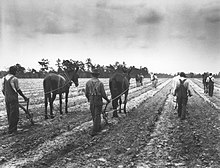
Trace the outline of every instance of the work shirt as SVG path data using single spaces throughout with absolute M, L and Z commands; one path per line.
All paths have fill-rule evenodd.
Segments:
M 2 91 L 4 94 L 6 103 L 7 102 L 18 101 L 18 95 L 17 90 L 20 90 L 18 80 L 16 77 L 10 74 L 7 75 L 3 78 Z
M 207 83 L 211 82 L 214 83 L 214 77 L 212 76 L 208 76 L 206 80 Z M 210 82 L 210 80 L 211 80 L 211 81 Z
M 152 76 L 151 74 L 151 81 L 157 80 L 157 76 L 153 74 Z
M 7 82 L 10 78 L 11 78 L 11 79 L 10 83 L 14 91 L 17 92 L 17 90 L 20 90 L 18 79 L 18 78 L 11 74 L 8 74 L 3 78 L 2 87 L 4 90 L 4 80 L 5 78 Z
M 102 105 L 103 103 L 102 98 L 106 99 L 107 101 L 108 99 L 105 92 L 103 83 L 97 78 L 94 78 L 94 77 L 90 79 L 86 84 L 85 94 L 89 102 L 97 105 Z
M 181 81 L 185 80 L 185 82 L 183 84 L 187 91 L 189 95 L 192 95 L 192 92 L 189 86 L 190 86 L 189 83 L 189 82 L 186 78 L 182 77 L 179 77 L 178 81 L 177 79 L 176 81 L 176 85 L 174 89 L 174 95 L 177 96 L 179 95 L 175 95 L 177 90 L 180 85 L 180 79 Z

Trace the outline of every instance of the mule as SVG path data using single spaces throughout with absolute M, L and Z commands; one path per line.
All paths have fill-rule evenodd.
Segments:
M 123 69 L 123 73 L 117 72 L 116 72 L 110 77 L 109 82 L 109 86 L 112 100 L 113 112 L 113 117 L 118 117 L 117 108 L 119 104 L 119 113 L 121 113 L 121 107 L 122 101 L 121 96 L 124 95 L 124 107 L 123 109 L 125 114 L 127 113 L 126 110 L 127 99 L 129 88 L 129 83 L 131 76 L 130 78 L 130 73 L 132 69 L 126 70 Z
M 60 114 L 63 114 L 62 109 L 62 94 L 65 93 L 65 113 L 68 113 L 68 106 L 67 108 L 68 101 L 68 97 L 70 86 L 72 85 L 72 81 L 74 83 L 76 87 L 79 85 L 78 80 L 79 76 L 77 73 L 77 72 L 79 68 L 77 66 L 77 68 L 66 70 L 65 69 L 63 75 L 52 73 L 49 74 L 44 78 L 43 83 L 45 102 L 45 119 L 48 119 L 47 110 L 48 103 L 48 99 L 49 99 L 50 107 L 50 117 L 53 118 L 54 118 L 53 111 L 53 103 L 55 99 L 57 94 L 59 94 L 59 100 L 60 110 Z

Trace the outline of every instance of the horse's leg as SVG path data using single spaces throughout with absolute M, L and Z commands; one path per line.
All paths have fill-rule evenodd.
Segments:
M 125 92 L 124 105 L 124 112 L 126 115 L 127 111 L 126 113 L 126 108 L 127 100 L 128 92 L 129 91 Z
M 121 108 L 122 100 L 120 96 L 118 100 L 119 100 L 119 113 L 121 113 Z
M 112 101 L 113 111 L 114 109 L 113 113 L 113 117 L 118 117 L 117 110 L 118 102 L 117 104 L 118 100 L 118 99 Z
M 53 118 L 54 118 L 53 111 L 53 100 L 51 96 L 51 94 L 49 95 L 50 109 L 50 117 Z M 52 93 L 52 94 L 54 98 L 54 93 Z
M 47 111 L 48 101 L 48 94 L 45 94 L 44 98 L 45 96 L 45 119 L 48 119 Z
M 68 96 L 69 92 L 70 91 L 66 92 L 65 97 L 65 112 L 67 115 L 68 111 Z
M 62 93 L 59 93 L 59 97 L 60 109 L 60 114 L 63 114 L 62 109 Z

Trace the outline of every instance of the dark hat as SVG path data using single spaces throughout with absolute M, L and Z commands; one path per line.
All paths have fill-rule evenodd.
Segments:
M 100 75 L 99 70 L 97 69 L 93 69 L 91 73 L 93 75 L 97 75 L 95 76 Z
M 17 71 L 17 67 L 15 66 L 11 66 L 9 69 L 9 73 L 15 75 Z
M 184 72 L 180 72 L 180 77 L 186 77 L 186 74 Z

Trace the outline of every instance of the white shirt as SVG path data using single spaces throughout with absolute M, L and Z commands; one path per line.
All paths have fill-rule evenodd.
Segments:
M 7 74 L 3 79 L 2 88 L 5 88 L 3 87 L 4 85 L 4 79 L 8 80 L 13 76 L 13 78 L 11 79 L 10 83 L 14 91 L 17 92 L 17 90 L 21 90 L 20 89 L 17 77 L 14 76 L 15 75 L 9 74 Z
M 214 82 L 214 80 L 215 80 L 213 76 L 208 76 L 206 79 L 207 84 L 210 80 L 211 77 L 211 81 Z

